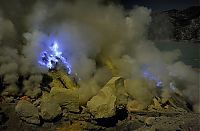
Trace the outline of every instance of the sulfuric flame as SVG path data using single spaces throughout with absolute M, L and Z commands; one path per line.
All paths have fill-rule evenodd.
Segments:
M 148 79 L 156 82 L 156 87 L 162 87 L 163 86 L 163 82 L 156 76 L 152 73 L 146 68 L 145 67 L 147 66 L 143 66 L 142 68 L 143 76 Z
M 72 70 L 71 69 L 71 65 L 68 63 L 66 58 L 61 55 L 64 54 L 60 51 L 59 50 L 59 45 L 57 41 L 55 40 L 54 40 L 51 46 L 47 48 L 48 49 L 42 52 L 41 53 L 40 57 L 41 59 L 37 62 L 41 65 L 45 66 L 50 69 L 56 68 L 55 67 L 58 62 L 61 62 L 68 70 L 68 74 L 71 74 Z

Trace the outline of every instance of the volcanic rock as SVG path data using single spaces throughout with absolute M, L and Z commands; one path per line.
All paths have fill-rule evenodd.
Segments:
M 57 117 L 62 114 L 62 112 L 61 108 L 68 112 L 79 112 L 79 97 L 77 92 L 74 88 L 74 90 L 70 89 L 67 89 L 62 86 L 63 87 L 55 86 L 51 89 L 50 93 L 44 92 L 43 93 L 41 100 L 40 108 L 41 112 L 41 115 L 44 120 L 48 120 L 51 121 Z
M 161 99 L 158 97 L 154 97 L 153 99 L 153 103 L 149 106 L 148 110 L 152 110 L 150 111 L 155 110 L 163 110 L 161 103 Z
M 144 122 L 145 122 L 145 124 L 149 126 L 152 125 L 155 120 L 155 117 L 149 117 L 147 118 L 146 118 Z
M 116 81 L 116 86 L 115 84 L 117 91 L 116 95 L 117 97 L 116 105 L 118 109 L 125 108 L 126 108 L 128 102 L 128 98 L 129 96 L 126 91 L 126 89 L 124 84 L 124 80 L 125 79 L 121 78 L 120 79 Z
M 188 104 L 186 100 L 183 96 L 177 95 L 179 94 L 173 93 L 175 94 L 171 94 L 171 96 L 168 100 L 167 102 L 168 102 L 170 106 L 174 108 L 176 111 L 180 112 L 184 112 L 191 111 L 188 107 L 188 105 L 186 104 Z
M 80 113 L 82 114 L 75 113 L 71 113 L 67 112 L 65 113 L 64 111 L 63 116 L 63 118 L 62 119 L 66 121 L 72 121 L 76 120 L 83 121 L 87 121 L 91 119 L 90 116 L 90 114 L 88 113 Z
M 50 93 L 51 97 L 53 100 L 53 101 L 69 111 L 74 112 L 79 112 L 79 99 L 78 92 L 75 90 L 68 89 L 64 88 L 54 88 L 56 87 L 52 88 Z
M 48 75 L 52 77 L 53 79 L 53 80 L 50 84 L 50 85 L 52 88 L 55 87 L 61 87 L 71 89 L 76 89 L 77 87 L 77 83 L 76 85 L 75 81 L 73 81 L 65 71 L 61 70 L 57 71 L 53 71 L 48 73 Z
M 62 111 L 60 105 L 56 102 L 55 101 L 51 96 L 50 94 L 43 94 L 41 101 L 40 108 L 40 114 L 44 120 L 52 121 L 53 120 L 57 117 L 62 114 Z
M 106 118 L 111 117 L 115 115 L 116 108 L 117 92 L 116 86 L 118 83 L 123 78 L 117 77 L 113 77 L 98 93 L 97 95 L 93 97 L 89 102 L 88 100 L 87 106 L 91 114 L 95 116 L 95 118 Z
M 79 112 L 79 98 L 77 90 L 77 86 L 75 82 L 76 81 L 73 81 L 65 71 L 61 70 L 53 70 L 55 71 L 51 71 L 47 74 L 54 80 L 50 83 L 51 90 L 49 96 L 48 96 L 51 101 L 58 104 L 60 106 L 65 109 L 66 109 L 71 112 Z
M 177 94 L 171 94 L 171 97 L 166 100 L 167 99 L 163 100 L 162 99 L 158 97 L 154 97 L 151 105 L 148 106 L 148 110 L 153 111 L 153 110 L 156 111 L 170 111 L 185 112 L 189 111 L 191 110 L 187 107 L 187 103 L 185 99 L 181 96 Z
M 15 108 L 16 113 L 18 114 L 20 118 L 28 123 L 35 124 L 40 124 L 39 114 L 38 110 L 33 104 L 29 102 L 24 100 L 20 100 L 17 104 Z
M 178 10 L 174 9 L 158 13 L 157 12 L 153 12 L 152 15 L 152 20 L 153 22 L 152 29 L 149 33 L 151 38 L 151 36 L 161 39 L 159 38 L 163 39 L 163 36 L 167 36 L 167 34 L 171 34 L 172 33 L 172 39 L 170 36 L 170 40 L 171 39 L 179 41 L 186 40 L 199 41 L 200 39 L 200 6 L 193 6 L 182 10 Z M 162 31 L 161 29 L 162 27 Z
M 33 105 L 37 107 L 38 106 L 40 105 L 41 101 L 40 97 L 39 99 L 36 99 L 33 103 Z
M 130 112 L 140 111 L 144 109 L 145 107 L 143 104 L 136 100 L 132 100 L 134 101 L 129 101 L 127 105 L 127 110 Z
M 170 131 L 174 130 L 179 131 L 185 130 L 183 131 L 195 131 L 199 130 L 200 122 L 199 120 L 200 118 L 199 114 L 195 114 L 187 113 L 186 114 L 178 115 L 174 115 L 170 117 L 163 116 L 157 117 L 156 118 L 156 119 L 152 121 L 152 125 L 150 126 L 141 126 L 141 128 L 136 129 L 139 131 L 149 130 L 147 131 Z M 154 119 L 153 117 L 152 119 Z

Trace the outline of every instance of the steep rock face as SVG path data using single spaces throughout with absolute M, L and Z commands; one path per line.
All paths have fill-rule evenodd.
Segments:
M 116 106 L 117 96 L 117 89 L 116 87 L 117 83 L 123 78 L 117 77 L 113 77 L 98 93 L 97 95 L 93 97 L 89 102 L 88 100 L 87 106 L 91 114 L 95 116 L 95 118 L 106 118 L 111 117 L 115 115 Z
M 168 37 L 168 39 L 171 39 L 179 41 L 184 40 L 200 41 L 200 6 L 195 6 L 182 10 L 177 10 L 175 9 L 162 12 L 153 12 L 152 15 L 153 20 L 152 23 L 152 29 L 149 31 L 151 32 L 150 35 L 151 39 L 156 39 L 158 38 L 163 39 L 163 36 L 165 40 L 166 38 L 164 37 Z M 152 33 L 153 31 L 153 35 Z
M 167 11 L 166 14 L 171 18 L 171 22 L 172 22 L 175 28 L 174 32 L 174 36 L 176 40 L 200 40 L 200 6 L 193 6 L 195 7 L 191 7 L 184 10 L 175 10 Z
M 40 124 L 39 113 L 37 107 L 36 107 L 31 103 L 27 101 L 23 100 L 21 100 L 21 102 L 20 100 L 15 108 L 16 113 L 18 114 L 20 118 L 28 123 L 35 124 Z

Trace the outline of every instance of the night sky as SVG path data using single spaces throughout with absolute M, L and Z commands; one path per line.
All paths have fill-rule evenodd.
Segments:
M 182 9 L 192 6 L 200 6 L 200 0 L 118 0 L 126 9 L 130 9 L 131 8 L 135 5 L 145 6 L 154 10 L 161 10 L 178 9 Z

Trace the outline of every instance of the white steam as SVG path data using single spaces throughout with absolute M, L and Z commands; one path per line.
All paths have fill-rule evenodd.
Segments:
M 128 93 L 138 100 L 148 104 L 150 99 L 155 95 L 155 88 L 152 88 L 152 82 L 148 82 L 143 76 L 143 72 L 142 67 L 146 67 L 147 69 L 164 83 L 165 88 L 169 88 L 169 84 L 171 81 L 178 80 L 177 87 L 181 86 L 185 86 L 180 88 L 196 106 L 199 104 L 198 79 L 196 79 L 197 74 L 190 68 L 181 62 L 177 62 L 180 52 L 178 51 L 166 52 L 162 52 L 155 47 L 154 43 L 147 38 L 147 34 L 150 23 L 151 23 L 150 10 L 144 7 L 136 7 L 127 14 L 121 7 L 114 5 L 105 6 L 100 4 L 97 0 L 79 0 L 72 2 L 56 2 L 53 4 L 39 2 L 35 4 L 33 11 L 27 18 L 26 24 L 28 32 L 25 32 L 23 36 L 26 40 L 26 44 L 23 48 L 22 53 L 23 55 L 19 57 L 16 49 L 1 43 L 0 60 L 0 74 L 5 76 L 4 81 L 8 81 L 11 85 L 16 82 L 19 74 L 28 76 L 27 81 L 24 81 L 25 88 L 22 90 L 26 92 L 34 91 L 38 88 L 42 78 L 41 74 L 48 71 L 41 66 L 36 62 L 42 49 L 46 48 L 48 42 L 52 37 L 57 40 L 64 56 L 71 65 L 73 74 L 77 74 L 80 79 L 78 82 L 80 85 L 80 96 L 83 103 L 87 102 L 113 75 L 118 75 L 128 79 Z M 7 23 L 6 31 L 15 32 L 12 23 L 4 20 L 2 21 L 0 16 L 0 38 L 4 37 L 5 29 L 1 29 L 1 25 Z M 191 95 L 192 93 L 196 93 L 196 95 Z

